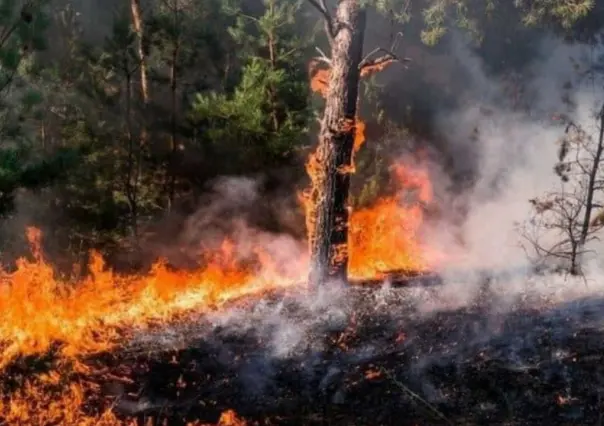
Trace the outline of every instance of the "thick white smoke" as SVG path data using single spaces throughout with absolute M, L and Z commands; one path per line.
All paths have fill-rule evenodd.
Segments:
M 452 45 L 470 77 L 466 105 L 453 113 L 439 118 L 441 131 L 450 136 L 449 142 L 464 152 L 474 151 L 478 159 L 476 183 L 464 197 L 469 206 L 469 214 L 463 226 L 464 245 L 453 248 L 461 251 L 468 267 L 484 269 L 513 269 L 527 267 L 529 260 L 521 247 L 522 239 L 517 227 L 531 216 L 531 205 L 527 201 L 556 188 L 560 181 L 553 170 L 556 160 L 563 129 L 554 118 L 556 114 L 570 114 L 574 121 L 593 131 L 594 123 L 593 112 L 598 100 L 602 102 L 604 91 L 591 80 L 581 79 L 581 68 L 589 66 L 595 54 L 590 47 L 578 44 L 570 45 L 551 39 L 546 40 L 541 50 L 549 54 L 526 71 L 532 77 L 526 85 L 530 110 L 517 110 L 504 92 L 504 87 L 486 74 L 479 59 L 458 38 Z M 565 96 L 573 107 L 562 100 Z

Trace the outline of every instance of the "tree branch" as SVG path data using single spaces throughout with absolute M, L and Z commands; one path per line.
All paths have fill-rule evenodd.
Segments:
M 386 49 L 381 47 L 377 47 L 366 55 L 359 64 L 359 69 L 362 75 L 370 73 L 372 69 L 379 69 L 384 65 L 391 62 L 410 62 L 411 58 L 400 58 L 394 53 L 397 48 L 399 39 L 403 34 L 399 31 L 394 38 L 390 49 Z M 380 56 L 372 59 L 371 58 L 378 53 L 384 53 Z
M 315 47 L 315 48 L 320 55 L 320 56 L 315 58 L 319 61 L 321 61 L 326 63 L 329 65 L 331 65 L 331 59 L 327 57 L 327 56 L 319 47 Z
M 308 0 L 309 3 L 322 14 L 325 24 L 325 31 L 329 42 L 331 46 L 335 37 L 334 23 L 326 3 L 326 0 Z
M 365 75 L 371 73 L 371 71 L 376 69 L 380 69 L 386 64 L 393 62 L 402 62 L 406 63 L 412 60 L 409 58 L 400 58 L 394 53 L 386 49 L 380 47 L 375 49 L 366 56 L 359 64 L 359 68 L 361 75 Z M 372 56 L 379 52 L 383 52 L 384 54 L 371 60 L 371 56 Z

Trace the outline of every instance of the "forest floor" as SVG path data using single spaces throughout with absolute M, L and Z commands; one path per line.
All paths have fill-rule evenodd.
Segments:
M 98 384 L 99 391 L 87 397 L 86 405 L 91 412 L 110 406 L 123 418 L 136 418 L 140 424 L 184 425 L 193 420 L 214 425 L 222 412 L 231 408 L 250 425 L 554 425 L 601 424 L 604 413 L 604 299 L 586 298 L 554 303 L 539 297 L 519 297 L 505 305 L 486 290 L 461 307 L 451 306 L 435 288 L 333 288 L 314 296 L 268 295 L 261 299 L 240 301 L 226 310 L 209 315 L 190 317 L 169 325 L 161 324 L 140 332 L 121 349 L 81 360 L 99 374 L 86 377 Z M 44 360 L 22 360 L 10 367 L 3 378 L 23 376 L 54 363 L 51 354 Z

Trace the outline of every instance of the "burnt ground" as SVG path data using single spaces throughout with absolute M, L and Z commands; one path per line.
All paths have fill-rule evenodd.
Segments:
M 137 418 L 140 424 L 184 425 L 193 419 L 214 424 L 223 410 L 233 409 L 251 424 L 270 425 L 601 425 L 604 414 L 604 299 L 591 297 L 557 304 L 520 295 L 503 309 L 500 300 L 486 293 L 478 294 L 474 302 L 457 309 L 420 309 L 417 300 L 439 299 L 439 289 L 427 290 L 356 288 L 310 299 L 291 296 L 267 296 L 262 300 L 244 301 L 222 313 L 184 320 L 167 328 L 163 326 L 141 332 L 120 350 L 91 357 L 83 361 L 100 373 L 86 378 L 96 382 L 101 390 L 88 398 L 86 406 L 92 412 L 110 405 L 125 418 Z M 50 354 L 46 359 L 20 360 L 8 369 L 1 384 L 6 391 L 12 379 L 44 369 L 55 362 Z

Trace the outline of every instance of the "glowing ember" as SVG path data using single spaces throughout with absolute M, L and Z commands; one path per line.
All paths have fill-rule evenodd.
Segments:
M 370 369 L 365 372 L 365 378 L 368 380 L 373 380 L 381 377 L 382 376 L 382 372 L 380 370 Z
M 247 423 L 242 419 L 238 417 L 234 410 L 228 410 L 222 414 L 218 422 L 217 426 L 246 426 Z

